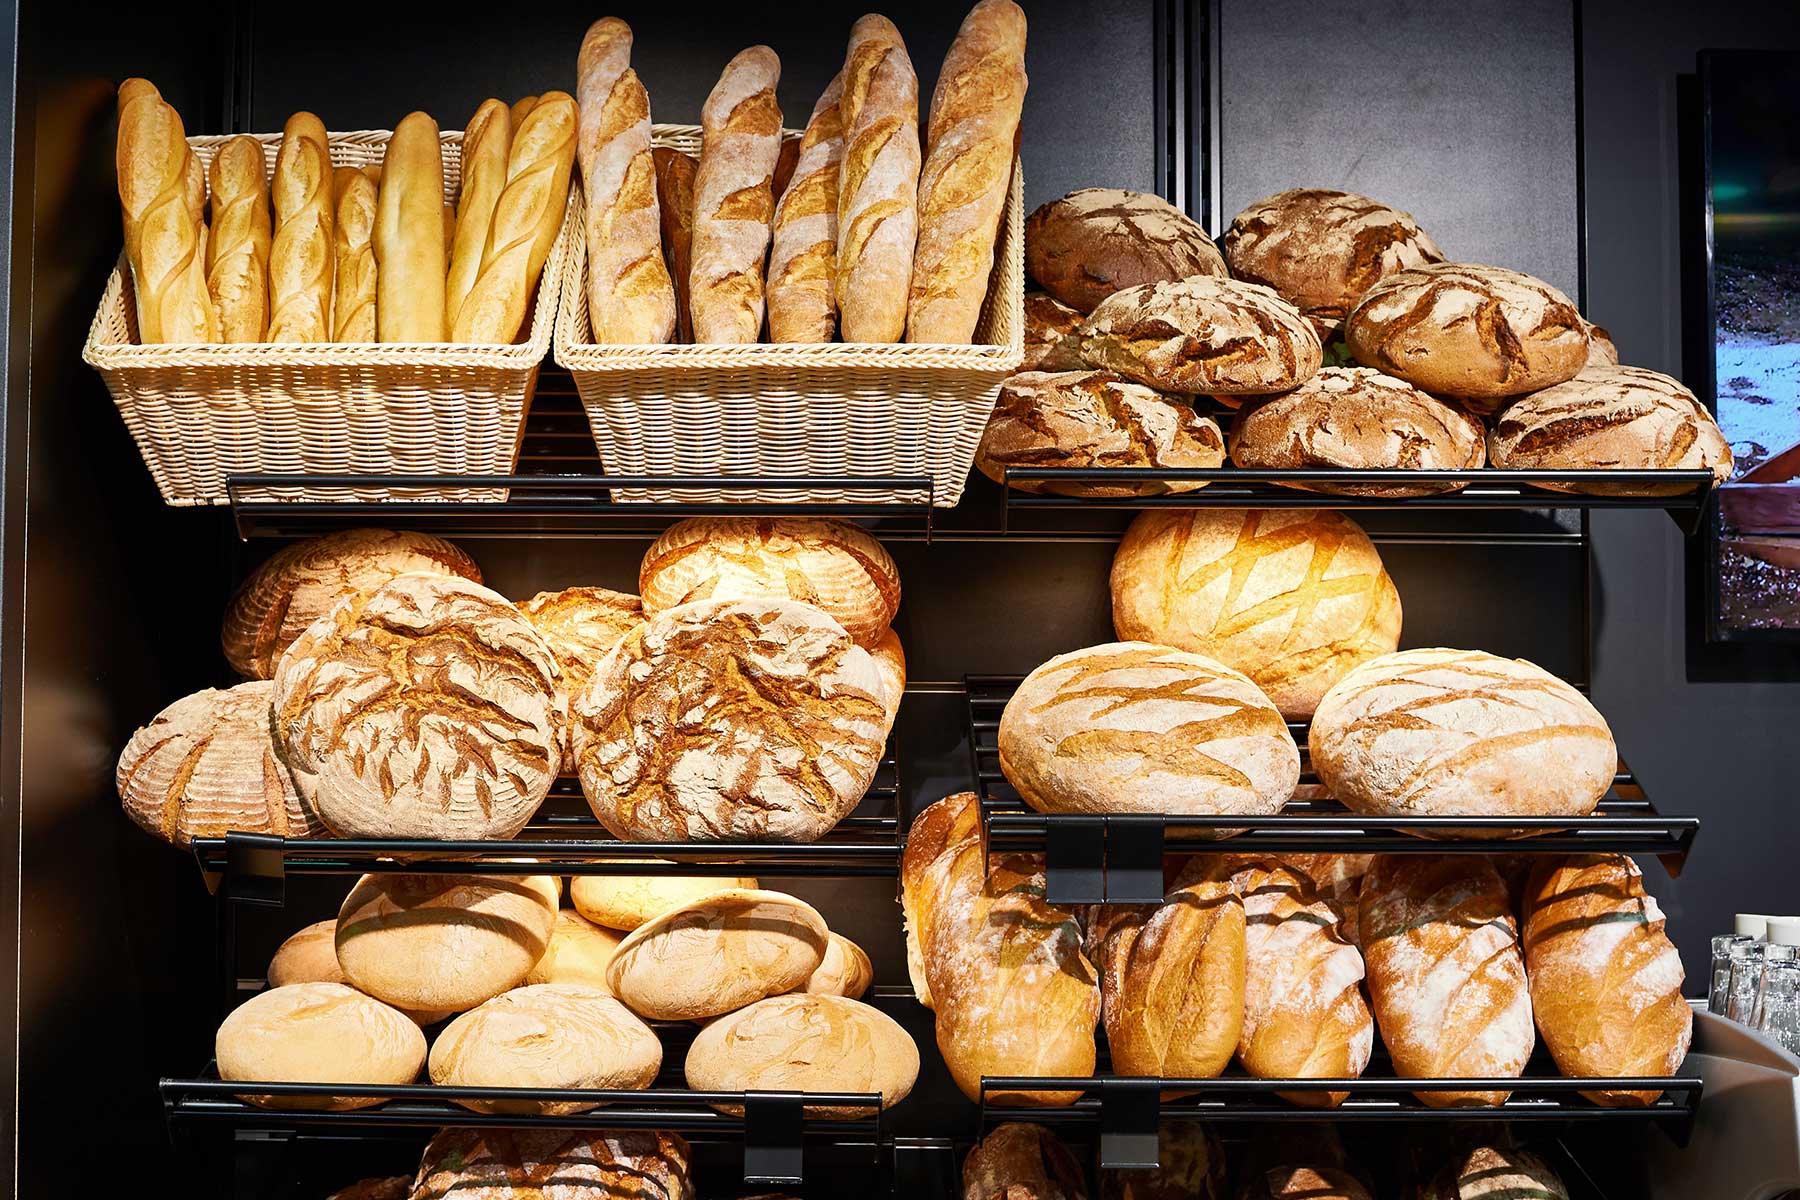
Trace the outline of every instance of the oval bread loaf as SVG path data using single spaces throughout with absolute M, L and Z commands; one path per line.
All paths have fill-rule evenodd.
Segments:
M 525 977 L 524 984 L 582 984 L 610 994 L 606 979 L 607 968 L 622 938 L 618 932 L 590 922 L 575 909 L 559 909 L 544 954 Z
M 873 981 L 873 967 L 868 955 L 853 941 L 835 932 L 829 932 L 825 952 L 820 964 L 799 989 L 805 993 L 841 996 L 853 1000 L 861 998 Z
M 1158 195 L 1105 188 L 1086 188 L 1040 206 L 1027 217 L 1024 239 L 1027 271 L 1036 284 L 1059 301 L 1087 314 L 1109 296 L 1124 289 L 1198 275 L 1227 276 L 1224 258 L 1201 225 Z
M 1107 369 L 1157 389 L 1172 392 L 1238 395 L 1275 393 L 1295 388 L 1320 368 L 1323 352 L 1316 331 L 1300 312 L 1267 287 L 1209 275 L 1197 275 L 1116 292 L 1096 306 L 1078 330 L 1081 356 L 1092 366 Z
M 341 983 L 317 982 L 271 988 L 252 997 L 229 1014 L 216 1033 L 215 1052 L 220 1079 L 231 1081 L 400 1085 L 413 1083 L 425 1061 L 426 1042 L 417 1024 L 396 1009 Z M 243 1096 L 239 1098 L 262 1107 L 343 1111 L 384 1103 L 381 1097 Z
M 563 771 L 571 773 L 575 765 L 567 715 L 573 699 L 586 691 L 601 660 L 628 633 L 644 624 L 645 618 L 639 597 L 598 587 L 572 587 L 555 592 L 541 592 L 518 604 L 519 610 L 539 632 L 558 662 L 557 688 L 559 719 L 562 730 Z
M 272 988 L 312 982 L 350 983 L 337 960 L 335 944 L 336 919 L 329 918 L 308 925 L 285 939 L 272 958 L 266 973 L 267 984 Z M 417 1010 L 398 1008 L 419 1026 L 430 1026 L 454 1014 L 448 1010 Z
M 1050 1130 L 1036 1123 L 1012 1122 L 997 1126 L 972 1148 L 962 1164 L 963 1200 L 1086 1200 L 1085 1176 L 1081 1166 L 1064 1142 Z
M 782 892 L 735 889 L 714 894 L 663 914 L 637 928 L 620 943 L 608 968 L 608 988 L 638 1015 L 651 1019 L 686 1020 L 716 1016 L 803 986 L 823 960 L 828 936 L 825 922 L 811 906 Z
M 728 1091 L 758 1090 L 879 1093 L 885 1109 L 906 1098 L 915 1083 L 920 1064 L 917 1046 L 901 1026 L 881 1010 L 841 996 L 802 994 L 768 997 L 708 1024 L 696 1037 L 687 1055 L 685 1069 L 688 1086 L 697 1090 Z M 847 1119 L 875 1115 L 868 1107 L 807 1106 L 807 1113 L 817 1119 Z M 714 1106 L 732 1116 L 741 1115 L 742 1106 L 725 1104 Z
M 1557 1173 L 1535 1153 L 1513 1147 L 1481 1146 L 1461 1156 L 1431 1179 L 1420 1195 L 1421 1200 L 1569 1200 L 1569 1193 Z
M 664 913 L 725 890 L 739 889 L 756 890 L 759 885 L 754 877 L 652 875 L 646 876 L 604 875 L 573 876 L 570 885 L 570 901 L 583 917 L 606 928 L 628 932 Z
M 677 1134 L 659 1130 L 519 1130 L 499 1128 L 448 1128 L 437 1134 L 426 1147 L 411 1194 L 411 1200 L 519 1200 L 560 1195 L 571 1197 L 614 1197 L 625 1200 L 694 1200 L 690 1174 L 690 1146 Z

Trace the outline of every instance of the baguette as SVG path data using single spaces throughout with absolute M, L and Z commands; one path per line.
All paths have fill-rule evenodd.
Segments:
M 677 338 L 684 343 L 692 343 L 693 335 L 689 290 L 694 202 L 694 183 L 698 165 L 694 158 L 673 148 L 655 147 L 653 151 L 656 179 L 662 248 L 673 286 L 676 304 Z
M 1523 940 L 1534 1015 L 1538 1029 L 1563 1075 L 1657 1076 L 1675 1074 L 1684 1059 L 1691 1040 L 1693 1013 L 1680 992 L 1685 978 L 1679 954 L 1665 932 L 1665 918 L 1654 898 L 1646 894 L 1638 867 L 1623 855 L 1605 855 L 1553 860 L 1538 868 L 1526 890 Z M 1597 1104 L 1611 1108 L 1653 1105 L 1661 1092 L 1598 1090 L 1581 1093 Z
M 844 147 L 841 116 L 842 76 L 840 71 L 817 102 L 805 130 L 789 186 L 781 192 L 774 214 L 771 252 L 768 267 L 768 321 L 771 342 L 831 342 L 836 330 L 835 281 L 839 171 Z
M 273 235 L 263 148 L 256 139 L 242 135 L 232 139 L 219 149 L 210 169 L 213 217 L 207 250 L 207 287 L 218 309 L 222 340 L 229 343 L 251 343 L 264 341 L 268 326 L 268 266 Z
M 504 187 L 513 129 L 511 114 L 504 103 L 491 98 L 481 104 L 465 129 L 462 148 L 460 193 L 456 204 L 454 232 L 449 244 L 449 261 L 445 287 L 445 337 L 452 337 L 456 315 L 479 274 L 495 203 Z
M 649 101 L 646 89 L 629 65 L 633 37 L 626 22 L 610 16 L 592 24 L 582 42 L 578 64 L 580 121 L 577 149 L 586 201 L 584 224 L 588 265 L 588 304 L 594 342 L 604 344 L 665 344 L 672 338 L 676 324 L 676 302 L 668 267 L 662 255 Z
M 307 111 L 289 117 L 278 155 L 271 187 L 275 225 L 270 257 L 270 302 L 269 341 L 313 343 L 331 341 L 331 306 L 335 265 L 331 167 L 326 132 L 320 119 Z
M 192 194 L 192 156 L 179 115 L 146 80 L 128 80 L 121 88 L 116 164 L 126 247 L 137 303 L 140 344 L 215 342 L 220 336 L 218 315 L 207 288 L 204 246 L 205 228 L 194 209 Z
M 769 245 L 773 205 L 772 178 L 781 140 L 781 115 L 775 92 L 780 73 L 779 57 L 767 46 L 754 46 L 739 53 L 726 66 L 702 109 L 702 150 L 696 176 L 689 297 L 696 343 L 753 343 L 759 338 L 764 316 L 763 264 Z
M 378 265 L 377 336 L 382 343 L 443 342 L 445 327 L 446 263 L 442 213 L 443 171 L 438 124 L 426 113 L 415 112 L 402 119 L 388 142 L 372 242 Z
M 533 300 L 538 281 L 565 214 L 576 143 L 577 110 L 574 98 L 563 92 L 545 92 L 514 133 L 509 153 L 506 185 L 496 204 L 477 282 L 457 313 L 452 340 L 461 343 L 511 344 L 518 338 Z
M 512 105 L 510 111 L 510 126 L 516 131 L 524 119 L 538 103 L 541 98 L 537 95 L 527 95 L 516 100 Z
M 894 343 L 903 337 L 918 224 L 917 195 L 920 167 L 917 79 L 898 29 L 884 17 L 869 13 L 853 25 L 844 69 L 841 108 L 845 145 L 839 182 L 838 245 L 835 286 L 844 342 Z
M 965 19 L 945 59 L 933 97 L 927 129 L 927 152 L 918 188 L 919 232 L 908 301 L 907 340 L 914 343 L 967 343 L 972 340 L 988 286 L 999 225 L 1006 201 L 1027 81 L 1024 66 L 1026 23 L 1023 11 L 1011 0 L 981 0 Z
M 800 139 L 790 138 L 784 135 L 779 145 L 776 162 L 771 179 L 772 196 L 777 203 L 785 193 L 793 178 L 798 165 L 801 148 Z
M 372 242 L 378 203 L 378 187 L 364 171 L 353 167 L 339 167 L 334 173 L 334 222 L 335 284 L 333 306 L 333 341 L 338 342 L 374 343 L 377 339 L 378 272 Z

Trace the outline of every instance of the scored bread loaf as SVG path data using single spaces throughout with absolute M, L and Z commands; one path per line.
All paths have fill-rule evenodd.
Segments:
M 1684 974 L 1679 953 L 1665 933 L 1665 918 L 1654 898 L 1646 894 L 1637 865 L 1620 854 L 1549 860 L 1532 876 L 1524 902 L 1523 944 L 1536 1026 L 1563 1075 L 1638 1076 L 1674 1075 L 1685 1058 L 1691 1038 L 1693 1013 L 1681 993 Z M 1611 1107 L 1649 1106 L 1659 1098 L 1660 1092 L 1597 1090 L 1582 1093 L 1595 1103 Z
M 688 1143 L 677 1134 L 660 1130 L 516 1130 L 500 1128 L 447 1128 L 435 1135 L 425 1150 L 411 1193 L 411 1200 L 525 1200 L 557 1195 L 645 1200 L 694 1200 Z
M 696 343 L 752 343 L 757 341 L 764 321 L 764 262 L 769 246 L 773 210 L 772 177 L 781 142 L 781 113 L 776 97 L 781 61 L 770 47 L 758 45 L 742 51 L 729 62 L 702 107 L 702 149 L 695 178 L 689 300 Z
M 1223 257 L 1202 226 L 1160 196 L 1105 188 L 1086 188 L 1040 206 L 1027 218 L 1024 234 L 1026 269 L 1037 285 L 1059 301 L 1086 315 L 1114 292 L 1162 281 L 1173 281 L 1197 275 L 1227 276 L 1228 272 Z
M 891 21 L 877 14 L 866 14 L 853 24 L 843 71 L 842 117 L 844 146 L 838 193 L 836 286 L 842 341 L 854 343 L 894 343 L 903 337 L 918 228 L 917 196 L 921 163 L 916 75 L 901 35 Z
M 962 1200 L 1086 1200 L 1087 1195 L 1083 1170 L 1065 1143 L 1049 1129 L 1035 1123 L 1013 1122 L 997 1126 L 974 1146 L 964 1160 L 962 1171 Z
M 341 167 L 334 171 L 334 254 L 333 341 L 367 343 L 377 341 L 378 269 L 372 241 L 380 196 L 377 184 L 357 168 Z
M 675 295 L 661 247 L 656 172 L 652 154 L 649 95 L 630 64 L 632 33 L 626 22 L 608 16 L 589 26 L 578 56 L 578 157 L 586 202 L 584 228 L 587 249 L 588 303 L 594 342 L 601 343 L 661 344 L 670 341 L 676 325 Z
M 510 107 L 511 126 L 516 131 L 525 118 L 538 103 L 540 98 L 537 94 L 523 96 L 514 101 Z
M 1395 650 L 1401 629 L 1401 601 L 1373 543 L 1351 519 L 1329 510 L 1169 509 L 1143 512 L 1130 525 L 1115 554 L 1111 575 L 1113 626 L 1119 637 L 1163 644 L 1206 655 L 1244 672 L 1288 719 L 1308 719 L 1329 687 L 1358 664 Z
M 227 1016 L 214 1037 L 218 1077 L 228 1081 L 402 1085 L 413 1083 L 425 1061 L 426 1043 L 418 1025 L 393 1007 L 341 983 L 315 982 L 270 988 L 250 998 Z M 238 1098 L 261 1107 L 341 1111 L 383 1104 L 384 1097 L 334 1097 L 243 1095 Z
M 298 111 L 286 121 L 270 188 L 275 220 L 269 267 L 270 307 L 269 342 L 330 342 L 335 263 L 332 194 L 333 175 L 325 127 L 315 114 Z
M 979 805 L 970 801 L 971 793 L 961 793 L 927 807 L 915 818 L 908 833 L 903 862 L 901 897 L 908 975 L 916 998 L 928 1009 L 935 1008 L 925 964 L 925 946 L 933 939 L 932 928 L 940 911 L 940 899 L 961 881 L 952 877 L 961 860 L 950 851 L 981 834 Z
M 443 225 L 444 179 L 438 123 L 423 112 L 410 113 L 398 123 L 386 147 L 372 244 L 378 263 L 377 335 L 380 342 L 439 342 L 444 338 L 447 259 Z
M 628 932 L 660 915 L 721 891 L 736 889 L 758 890 L 759 884 L 754 877 L 653 875 L 641 876 L 609 875 L 583 875 L 573 877 L 570 886 L 570 901 L 581 915 L 606 928 Z
M 899 1024 L 881 1010 L 841 996 L 802 993 L 765 998 L 706 1025 L 695 1038 L 686 1057 L 685 1075 L 689 1088 L 710 1091 L 754 1090 L 879 1093 L 884 1109 L 907 1097 L 917 1079 L 921 1059 L 915 1042 Z M 851 1119 L 874 1115 L 873 1108 L 807 1105 L 806 1114 L 821 1120 Z M 742 1115 L 742 1105 L 721 1104 L 714 1106 L 731 1116 Z
M 792 896 L 774 891 L 731 889 L 715 893 L 658 916 L 635 929 L 620 944 L 608 967 L 608 988 L 633 1011 L 650 1019 L 685 1020 L 716 1016 L 801 987 L 822 962 L 827 942 L 827 926 L 815 909 Z
M 843 78 L 840 70 L 817 101 L 802 136 L 793 169 L 794 179 L 779 193 L 773 217 L 771 250 L 767 271 L 768 338 L 775 343 L 830 342 L 836 332 L 837 305 L 835 287 L 839 180 L 844 141 L 841 106 Z
M 1429 1181 L 1419 1194 L 1420 1200 L 1569 1200 L 1569 1193 L 1557 1173 L 1539 1156 L 1529 1151 L 1509 1146 L 1479 1146 L 1451 1162 Z
M 881 682 L 881 697 L 887 712 L 887 731 L 891 731 L 904 697 L 907 673 L 904 649 L 897 635 L 890 627 L 884 631 L 870 651 Z
M 564 908 L 558 911 L 544 954 L 525 977 L 524 984 L 569 983 L 583 984 L 611 994 L 606 980 L 606 970 L 622 938 L 619 932 L 591 922 L 577 910 Z
M 491 99 L 482 102 L 465 128 L 461 149 L 461 180 L 455 208 L 454 228 L 447 246 L 448 264 L 445 287 L 445 339 L 453 337 L 456 318 L 480 271 L 495 205 L 504 187 L 513 131 L 512 114 L 502 101 Z
M 908 300 L 907 341 L 915 343 L 969 343 L 973 338 L 989 282 L 1000 221 L 1006 202 L 1027 81 L 1024 65 L 1026 26 L 1025 13 L 1011 0 L 980 0 L 965 18 L 943 62 L 933 96 L 926 132 L 926 151 L 918 188 L 919 231 Z
M 824 955 L 819 965 L 798 990 L 813 994 L 841 996 L 852 1000 L 860 999 L 873 981 L 873 966 L 866 952 L 853 941 L 835 932 L 830 932 Z
M 1081 356 L 1089 363 L 1164 391 L 1235 395 L 1283 392 L 1298 386 L 1318 370 L 1323 353 L 1313 325 L 1269 288 L 1211 275 L 1196 275 L 1117 291 L 1100 302 L 1078 329 Z
M 311 982 L 350 983 L 337 959 L 335 943 L 337 922 L 335 918 L 327 918 L 304 927 L 285 939 L 272 957 L 266 972 L 267 983 L 271 988 Z M 416 1010 L 395 1006 L 419 1026 L 430 1026 L 454 1014 L 449 1010 Z
M 1080 371 L 1088 369 L 1080 356 L 1077 331 L 1085 315 L 1043 291 L 1029 291 L 1024 298 L 1024 355 L 1020 370 L 1024 372 L 1042 371 L 1047 372 Z
M 1470 855 L 1383 855 L 1376 858 L 1363 882 L 1360 937 L 1372 1008 L 1397 1076 L 1424 1078 L 1500 1078 L 1520 1076 L 1534 1046 L 1530 994 L 1506 887 L 1490 862 Z M 1504 1104 L 1509 1092 L 1417 1092 L 1419 1100 L 1432 1107 Z
M 1374 857 L 1370 854 L 1311 853 L 1280 855 L 1278 860 L 1282 866 L 1305 877 L 1320 896 L 1334 906 L 1339 915 L 1338 930 L 1345 939 L 1355 946 L 1360 935 L 1359 924 L 1360 896 L 1363 880 Z
M 1618 350 L 1613 338 L 1608 330 L 1583 319 L 1589 336 L 1589 353 L 1585 366 L 1621 366 Z
M 219 315 L 207 287 L 206 229 L 198 207 L 204 196 L 204 176 L 187 143 L 180 116 L 146 80 L 127 80 L 120 90 L 116 166 L 128 262 L 131 268 L 138 315 L 138 341 L 143 344 L 208 342 L 220 340 Z M 196 197 L 195 174 L 202 174 Z
M 597 587 L 574 587 L 555 592 L 540 592 L 517 606 L 542 636 L 557 660 L 559 671 L 556 688 L 559 725 L 561 729 L 562 771 L 572 774 L 575 764 L 568 713 L 573 699 L 586 691 L 601 660 L 624 636 L 645 622 L 642 605 L 637 596 Z
M 1100 1200 L 1229 1200 L 1225 1150 L 1216 1134 L 1203 1122 L 1186 1120 L 1163 1120 L 1158 1127 L 1157 1166 L 1149 1170 L 1124 1169 L 1100 1170 Z
M 652 152 L 655 169 L 662 248 L 675 295 L 678 341 L 689 344 L 694 340 L 689 292 L 692 258 L 692 236 L 694 205 L 694 186 L 698 163 L 691 156 L 670 147 L 655 147 Z
M 246 135 L 233 138 L 218 149 L 209 172 L 213 219 L 207 242 L 207 284 L 218 311 L 222 341 L 230 343 L 263 342 L 268 329 L 268 269 L 272 238 L 272 226 L 264 153 L 261 143 Z

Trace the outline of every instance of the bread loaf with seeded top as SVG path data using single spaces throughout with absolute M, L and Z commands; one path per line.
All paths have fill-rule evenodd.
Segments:
M 1292 306 L 1267 287 L 1208 275 L 1195 276 L 1118 291 L 1099 303 L 1077 331 L 1081 355 L 1091 366 L 1105 368 L 1162 391 L 1240 395 L 1282 392 L 1298 386 L 1320 369 L 1323 349 L 1311 324 Z
M 843 342 L 898 343 L 905 330 L 908 298 L 918 233 L 918 190 L 921 165 L 917 77 L 900 33 L 891 21 L 875 13 L 860 17 L 852 28 L 843 71 L 843 91 L 840 107 L 845 140 L 838 193 L 836 292 Z
M 1040 206 L 1028 216 L 1024 233 L 1026 268 L 1032 280 L 1057 300 L 1085 314 L 1115 292 L 1161 281 L 1173 281 L 1196 275 L 1227 276 L 1224 258 L 1201 225 L 1159 196 L 1107 188 L 1086 188 Z
M 689 301 L 696 343 L 751 343 L 758 340 L 764 321 L 764 261 L 769 247 L 773 212 L 772 178 L 781 142 L 781 112 L 775 96 L 781 61 L 768 46 L 753 46 L 739 53 L 726 66 L 702 109 L 702 146 L 695 184 Z
M 689 1145 L 678 1134 L 657 1130 L 533 1130 L 450 1128 L 438 1133 L 425 1149 L 410 1200 L 541 1200 L 548 1186 L 571 1195 L 615 1197 L 624 1200 L 693 1200 Z

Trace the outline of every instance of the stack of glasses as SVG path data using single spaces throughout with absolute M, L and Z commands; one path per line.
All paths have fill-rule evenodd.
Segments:
M 1735 934 L 1716 937 L 1712 940 L 1713 962 L 1708 1009 L 1759 1031 L 1792 1053 L 1800 1054 L 1800 918 L 1738 914 Z

